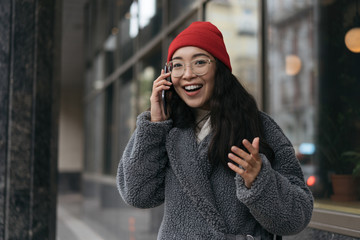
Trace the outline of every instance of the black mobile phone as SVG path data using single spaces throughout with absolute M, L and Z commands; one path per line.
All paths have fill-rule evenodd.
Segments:
M 167 115 L 167 102 L 166 91 L 164 90 L 162 90 L 162 99 L 164 111 L 164 114 Z M 168 73 L 168 67 L 165 63 L 164 69 L 164 73 Z M 169 76 L 167 79 L 167 81 L 171 81 Z

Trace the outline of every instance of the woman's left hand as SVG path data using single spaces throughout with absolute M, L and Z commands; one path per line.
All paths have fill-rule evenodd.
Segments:
M 262 162 L 261 158 L 259 154 L 259 137 L 255 137 L 252 143 L 245 139 L 243 140 L 243 144 L 249 152 L 249 154 L 238 147 L 232 145 L 231 149 L 232 153 L 227 154 L 229 158 L 238 164 L 243 168 L 241 168 L 230 162 L 228 162 L 228 166 L 235 172 L 238 173 L 244 180 L 246 188 L 251 188 L 252 183 L 253 183 L 261 170 Z

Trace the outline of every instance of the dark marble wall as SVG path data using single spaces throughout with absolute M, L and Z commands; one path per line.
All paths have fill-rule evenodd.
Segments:
M 0 128 L 0 239 L 55 239 L 56 195 L 56 180 L 57 156 L 56 152 L 57 140 L 57 114 L 58 110 L 56 88 L 56 77 L 54 77 L 55 47 L 55 0 L 15 0 L 11 1 L 1 1 L 0 8 Z
M 11 19 L 10 14 L 11 5 L 9 1 L 1 1 L 0 10 L 0 77 L 0 239 L 4 236 L 5 216 L 5 196 L 6 176 L 7 166 L 6 162 L 7 152 L 7 130 L 8 122 L 7 120 L 9 92 L 8 93 L 9 81 L 9 58 L 10 46 L 9 42 L 10 36 L 10 28 L 9 28 Z

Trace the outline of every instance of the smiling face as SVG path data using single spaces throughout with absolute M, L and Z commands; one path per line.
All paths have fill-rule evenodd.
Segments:
M 172 61 L 182 61 L 185 65 L 185 69 L 183 75 L 179 77 L 171 76 L 172 80 L 173 86 L 175 90 L 180 97 L 189 107 L 194 108 L 198 108 L 205 109 L 209 110 L 209 101 L 212 95 L 214 87 L 216 66 L 214 57 L 206 51 L 201 48 L 190 46 L 180 48 L 173 53 Z M 197 65 L 197 61 L 192 62 L 197 59 L 206 60 L 210 59 L 211 60 L 206 67 L 209 69 L 206 74 L 199 76 L 194 73 L 190 67 L 190 63 L 193 62 L 193 66 Z

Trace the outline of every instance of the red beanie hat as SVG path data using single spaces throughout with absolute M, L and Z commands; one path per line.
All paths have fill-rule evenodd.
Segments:
M 182 47 L 189 46 L 193 46 L 198 47 L 208 52 L 227 66 L 230 70 L 232 70 L 229 57 L 224 43 L 222 34 L 217 27 L 209 22 L 194 22 L 179 34 L 172 42 L 169 47 L 167 61 L 171 61 L 173 55 L 176 50 Z

